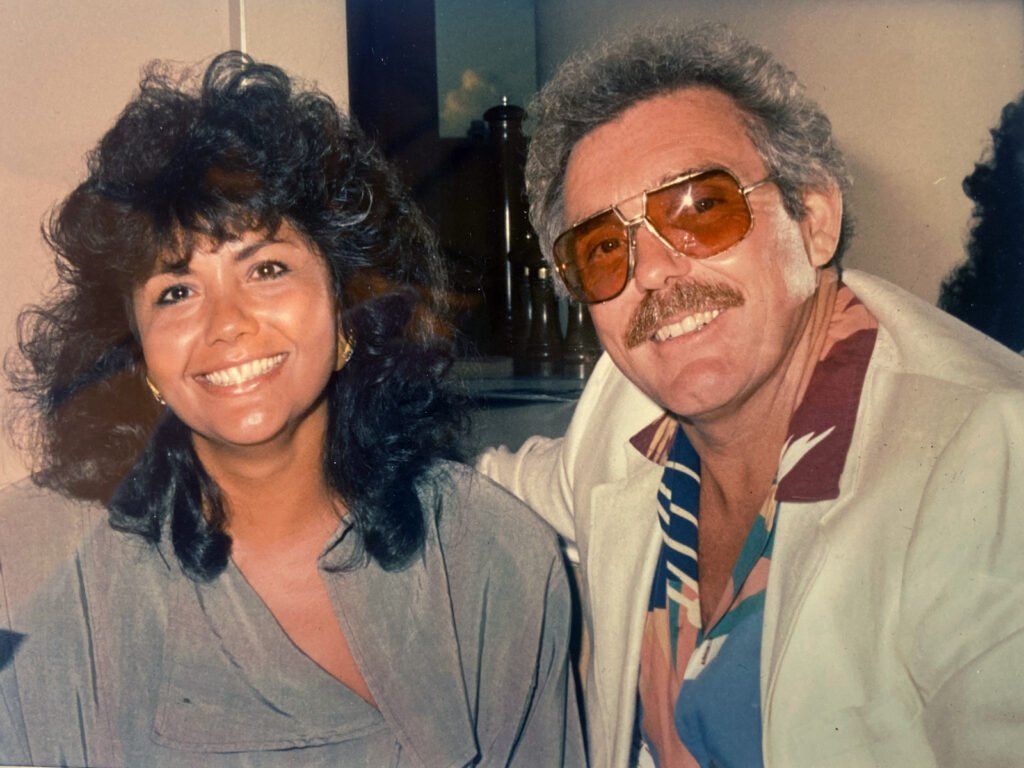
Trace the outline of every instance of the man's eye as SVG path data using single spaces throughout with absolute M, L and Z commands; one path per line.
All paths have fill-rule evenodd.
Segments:
M 693 206 L 694 210 L 699 213 L 704 213 L 711 210 L 713 208 L 720 202 L 718 199 L 711 197 L 704 197 L 706 198 L 701 198 L 694 201 Z
M 168 305 L 175 304 L 188 298 L 191 294 L 190 289 L 184 285 L 176 284 L 165 289 L 158 295 L 156 303 L 159 305 Z
M 275 279 L 290 271 L 284 264 L 274 261 L 265 261 L 254 266 L 252 275 L 256 278 L 263 280 Z
M 605 238 L 597 243 L 589 252 L 587 262 L 592 262 L 603 259 L 621 252 L 624 246 L 623 241 L 616 238 Z

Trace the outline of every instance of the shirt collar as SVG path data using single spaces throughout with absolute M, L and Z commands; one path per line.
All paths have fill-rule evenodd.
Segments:
M 821 354 L 812 374 L 803 398 L 791 417 L 787 440 L 780 456 L 776 493 L 776 500 L 809 502 L 836 499 L 839 494 L 839 483 L 851 442 L 864 380 L 877 336 L 877 321 L 847 286 L 840 283 Z M 629 441 L 642 456 L 657 464 L 664 464 L 679 426 L 674 416 L 666 412 L 633 436 Z
M 385 571 L 360 551 L 358 532 L 343 518 L 318 561 L 330 596 L 376 702 L 413 765 L 468 765 L 478 753 L 452 615 L 444 560 L 435 519 L 428 514 L 427 540 L 421 553 L 401 570 Z M 232 562 L 225 571 L 208 583 L 191 583 L 183 576 L 169 619 L 171 626 L 182 624 L 187 613 L 192 615 L 192 626 L 211 626 L 216 642 L 198 650 L 214 657 L 207 666 L 178 664 L 181 689 L 216 685 L 213 675 L 242 676 L 245 690 L 255 691 L 250 711 L 243 712 L 240 696 L 224 716 L 250 720 L 255 740 L 275 698 L 307 703 L 302 712 L 320 712 L 314 702 L 331 699 L 341 684 L 326 674 L 310 674 L 311 661 L 295 648 L 279 628 L 266 607 Z M 312 726 L 307 719 L 293 722 L 295 743 L 330 742 L 351 730 L 353 725 L 333 722 L 327 709 Z M 196 655 L 197 634 L 186 626 L 169 659 L 188 659 Z M 169 529 L 157 547 L 166 561 L 177 567 Z M 289 738 L 288 725 L 276 720 L 273 727 Z M 424 509 L 434 509 L 435 498 L 423 497 Z M 201 741 L 202 733 L 186 731 L 188 738 Z M 209 727 L 215 733 L 219 724 L 210 721 Z

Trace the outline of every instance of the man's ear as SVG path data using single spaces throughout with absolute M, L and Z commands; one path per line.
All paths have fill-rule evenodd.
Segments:
M 805 193 L 803 198 L 805 212 L 800 224 L 805 247 L 810 263 L 815 267 L 822 267 L 830 261 L 834 255 L 840 238 L 842 221 L 843 203 L 842 195 L 837 185 L 832 185 L 827 191 L 811 190 Z

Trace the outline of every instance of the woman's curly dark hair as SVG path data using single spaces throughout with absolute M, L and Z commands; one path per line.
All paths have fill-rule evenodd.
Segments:
M 974 201 L 973 226 L 967 246 L 968 258 L 945 278 L 940 291 L 939 306 L 957 317 L 1016 351 L 1024 351 L 1024 198 L 1024 93 L 1003 108 L 999 126 L 991 131 L 993 142 L 991 152 L 985 161 L 976 164 L 973 173 L 964 179 L 963 188 L 968 197 Z
M 139 92 L 88 157 L 88 176 L 51 215 L 43 233 L 56 254 L 58 286 L 42 305 L 26 308 L 19 319 L 19 346 L 5 360 L 10 383 L 29 403 L 12 421 L 35 460 L 33 480 L 67 495 L 107 502 L 113 526 L 156 540 L 169 535 L 184 570 L 195 579 L 211 579 L 225 567 L 230 549 L 220 492 L 195 455 L 189 429 L 171 411 L 159 409 L 146 388 L 142 351 L 133 329 L 131 292 L 153 273 L 158 258 L 169 253 L 187 259 L 196 236 L 220 243 L 250 231 L 274 233 L 285 219 L 315 246 L 329 267 L 345 330 L 356 340 L 354 357 L 327 384 L 329 423 L 323 473 L 345 503 L 366 554 L 386 568 L 399 568 L 418 552 L 425 537 L 425 517 L 416 490 L 439 459 L 455 457 L 464 420 L 462 401 L 443 382 L 452 360 L 450 342 L 438 329 L 443 317 L 444 274 L 434 236 L 378 151 L 323 93 L 296 84 L 281 70 L 230 51 L 214 59 L 201 78 L 155 62 L 145 70 Z

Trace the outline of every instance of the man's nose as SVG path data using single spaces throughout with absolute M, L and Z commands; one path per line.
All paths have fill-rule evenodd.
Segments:
M 634 277 L 639 288 L 644 290 L 657 291 L 688 275 L 692 268 L 689 257 L 678 253 L 665 244 L 649 227 L 646 223 L 642 222 L 636 226 L 633 235 L 634 261 Z
M 256 318 L 244 296 L 240 296 L 237 292 L 228 290 L 212 291 L 207 297 L 208 312 L 206 339 L 209 345 L 219 341 L 234 343 L 241 335 L 254 332 L 258 326 Z

